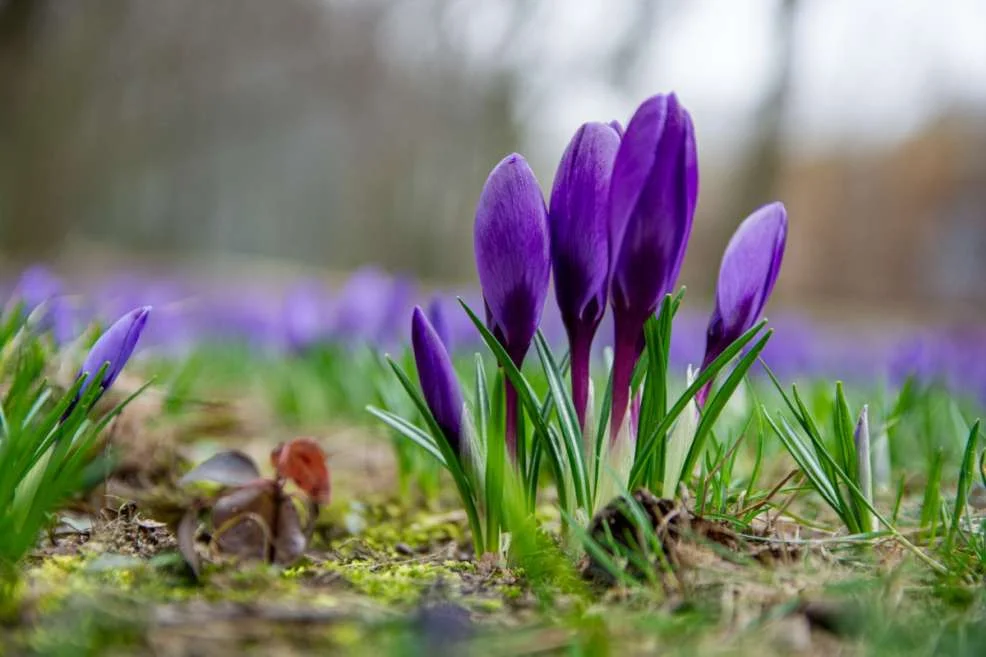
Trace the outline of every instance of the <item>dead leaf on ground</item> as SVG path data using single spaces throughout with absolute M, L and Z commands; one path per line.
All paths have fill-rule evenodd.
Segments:
M 292 481 L 314 501 L 323 504 L 329 502 L 330 486 L 329 474 L 326 462 L 326 455 L 317 442 L 309 438 L 297 438 L 277 446 L 271 453 L 272 464 L 279 476 Z
M 196 482 L 209 482 L 231 487 L 247 485 L 261 478 L 260 472 L 252 458 L 239 450 L 228 450 L 216 454 L 200 464 L 184 475 L 179 481 L 179 485 L 185 486 Z
M 220 552 L 245 558 L 267 559 L 268 547 L 273 541 L 272 529 L 275 525 L 277 504 L 273 487 L 269 485 L 260 485 L 241 488 L 221 497 L 212 509 L 212 523 L 215 531 L 214 540 Z

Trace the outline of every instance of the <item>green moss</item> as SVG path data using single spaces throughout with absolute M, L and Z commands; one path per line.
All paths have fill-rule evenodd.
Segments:
M 384 554 L 398 554 L 398 549 L 424 552 L 431 551 L 434 547 L 451 544 L 466 545 L 468 541 L 465 516 L 458 513 L 444 513 L 438 514 L 422 510 L 405 509 L 390 500 L 377 502 L 367 502 L 351 501 L 346 504 L 338 503 L 322 516 L 323 528 L 331 537 L 327 545 L 332 549 L 345 551 L 352 540 L 358 539 L 362 547 Z
M 355 561 L 344 564 L 327 564 L 328 569 L 338 573 L 360 593 L 385 604 L 402 606 L 417 603 L 423 591 L 441 579 L 454 577 L 456 572 L 442 564 L 404 563 L 387 564 L 367 560 Z

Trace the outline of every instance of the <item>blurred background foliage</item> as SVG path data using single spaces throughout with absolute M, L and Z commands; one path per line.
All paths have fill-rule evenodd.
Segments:
M 44 261 L 76 275 L 117 266 L 164 269 L 245 265 L 256 276 L 263 263 L 277 263 L 270 271 L 347 272 L 367 262 L 438 285 L 474 283 L 471 231 L 475 201 L 491 165 L 515 149 L 528 155 L 548 196 L 558 156 L 581 121 L 626 119 L 643 96 L 675 89 L 696 117 L 703 177 L 695 235 L 682 280 L 700 296 L 710 295 L 722 248 L 738 221 L 758 205 L 778 197 L 788 205 L 792 223 L 788 252 L 776 302 L 843 318 L 981 319 L 986 293 L 986 47 L 975 26 L 986 24 L 986 6 L 974 0 L 855 3 L 851 0 L 655 1 L 470 0 L 0 0 L 0 273 L 9 278 L 30 262 Z

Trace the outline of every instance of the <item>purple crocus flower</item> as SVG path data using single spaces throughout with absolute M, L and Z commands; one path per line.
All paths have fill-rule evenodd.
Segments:
M 564 152 L 555 177 L 548 218 L 555 292 L 561 316 L 569 340 L 573 399 L 580 426 L 584 426 L 588 393 L 590 353 L 592 342 L 605 311 L 608 292 L 607 283 L 609 268 L 608 223 L 610 178 L 620 139 L 616 131 L 608 125 L 600 123 L 587 123 L 580 127 Z
M 708 324 L 706 345 L 702 369 L 706 367 L 755 323 L 760 316 L 779 274 L 785 246 L 787 230 L 787 215 L 783 204 L 776 202 L 760 208 L 742 222 L 726 247 L 721 264 L 716 291 L 716 305 Z M 698 403 L 703 405 L 711 386 L 711 380 L 698 395 Z
M 107 363 L 109 363 L 101 381 L 96 384 L 101 388 L 101 393 L 109 388 L 120 374 L 133 352 L 146 323 L 151 310 L 151 306 L 143 306 L 130 311 L 119 319 L 98 339 L 89 352 L 80 370 L 77 378 L 86 378 L 79 392 L 79 399 L 92 383 L 90 379 Z
M 486 309 L 488 326 L 503 346 L 514 363 L 519 367 L 528 351 L 541 318 L 550 275 L 549 242 L 546 207 L 538 182 L 526 161 L 520 154 L 512 154 L 503 159 L 489 175 L 478 202 L 474 230 L 475 257 Z M 516 449 L 517 399 L 515 389 L 508 382 L 506 389 L 506 441 L 512 454 Z
M 412 315 L 412 344 L 419 381 L 427 404 L 436 422 L 454 451 L 461 456 L 463 448 L 463 395 L 449 355 L 440 337 L 419 306 L 415 306 Z
M 692 224 L 698 192 L 698 170 L 694 130 L 690 116 L 674 95 L 656 95 L 642 103 L 628 125 L 616 157 L 611 181 L 609 238 L 611 269 L 611 295 L 614 318 L 614 353 L 611 437 L 615 438 L 627 410 L 632 372 L 643 346 L 643 324 L 655 311 L 663 296 L 673 288 L 679 273 Z

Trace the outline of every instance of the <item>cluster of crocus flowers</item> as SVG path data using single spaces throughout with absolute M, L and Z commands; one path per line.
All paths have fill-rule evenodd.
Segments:
M 624 131 L 618 123 L 586 123 L 579 128 L 562 156 L 547 207 L 539 184 L 524 158 L 516 153 L 505 158 L 490 172 L 476 209 L 474 244 L 488 327 L 517 367 L 521 365 L 537 332 L 552 273 L 557 301 L 569 344 L 572 403 L 582 430 L 586 431 L 591 409 L 590 355 L 595 336 L 608 304 L 612 309 L 614 326 L 611 412 L 609 419 L 611 442 L 631 433 L 632 374 L 644 348 L 644 325 L 676 285 L 692 227 L 698 195 L 698 168 L 695 133 L 690 115 L 674 94 L 653 96 L 640 105 Z M 703 369 L 758 320 L 778 275 L 785 242 L 787 220 L 783 206 L 777 203 L 762 207 L 741 224 L 724 255 L 716 295 L 716 307 L 709 324 Z M 461 398 L 445 353 L 422 312 L 415 311 L 415 353 L 425 394 L 434 415 L 460 417 Z M 517 449 L 517 398 L 508 381 L 506 392 L 506 443 L 512 451 Z M 456 432 L 447 430 L 450 422 L 439 421 L 451 441 Z M 707 385 L 697 401 L 700 407 L 709 391 Z

